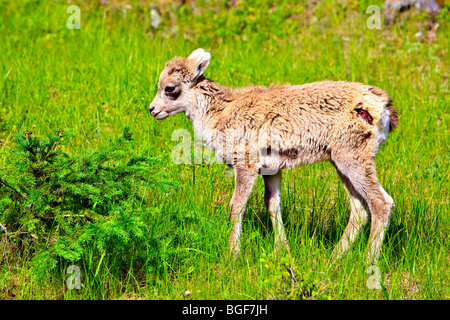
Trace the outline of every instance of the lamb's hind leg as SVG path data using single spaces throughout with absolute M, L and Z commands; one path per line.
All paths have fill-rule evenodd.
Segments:
M 369 244 L 370 247 L 366 263 L 376 263 L 380 252 L 384 234 L 387 228 L 394 204 L 392 199 L 381 186 L 378 181 L 375 174 L 375 166 L 372 159 L 361 159 L 361 157 L 357 160 L 349 156 L 343 158 L 332 160 L 340 172 L 347 177 L 354 188 L 361 196 L 367 204 L 371 214 L 371 228 Z
M 380 252 L 384 236 L 389 224 L 389 220 L 395 205 L 393 200 L 387 193 L 379 183 L 377 182 L 378 187 L 382 194 L 384 199 L 383 203 L 378 203 L 378 210 L 379 214 L 372 218 L 370 237 L 369 241 L 370 249 L 367 258 L 367 262 L 376 263 Z
M 264 197 L 265 203 L 268 209 L 274 230 L 275 236 L 275 251 L 277 252 L 284 248 L 284 244 L 285 242 L 287 247 L 287 241 L 283 224 L 281 212 L 281 191 L 282 171 L 280 170 L 274 175 L 265 175 L 263 176 L 265 184 L 265 193 Z
M 338 173 L 343 183 L 346 192 L 350 201 L 350 208 L 351 208 L 349 221 L 347 225 L 343 235 L 339 243 L 336 247 L 333 252 L 333 259 L 338 259 L 347 251 L 350 246 L 354 241 L 366 223 L 368 218 L 368 213 L 367 206 L 363 198 L 356 190 L 353 186 L 349 179 L 336 167 Z

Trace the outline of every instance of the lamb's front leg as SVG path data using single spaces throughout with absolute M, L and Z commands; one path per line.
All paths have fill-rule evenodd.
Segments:
M 236 165 L 234 169 L 235 173 L 235 189 L 230 203 L 231 215 L 231 220 L 233 225 L 229 242 L 230 251 L 238 255 L 240 251 L 240 237 L 242 226 L 243 215 L 245 210 L 245 206 L 257 177 L 258 171 L 256 167 L 252 165 L 248 166 L 245 164 L 241 165 Z

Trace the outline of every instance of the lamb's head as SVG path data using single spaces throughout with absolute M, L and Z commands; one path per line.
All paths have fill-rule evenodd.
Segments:
M 159 120 L 178 113 L 185 112 L 188 107 L 195 103 L 195 97 L 190 89 L 197 84 L 199 78 L 202 76 L 208 65 L 210 60 L 210 54 L 202 49 L 197 49 L 187 58 L 175 58 L 167 62 L 160 76 L 158 86 L 158 91 L 149 108 L 150 114 Z

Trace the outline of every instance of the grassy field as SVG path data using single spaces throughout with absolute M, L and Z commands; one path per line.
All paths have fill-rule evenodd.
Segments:
M 65 152 L 78 155 L 99 148 L 128 126 L 134 134 L 135 152 L 160 159 L 159 169 L 181 185 L 173 191 L 146 190 L 136 212 L 153 240 L 142 247 L 148 250 L 157 245 L 157 254 L 142 252 L 130 253 L 125 262 L 110 252 L 92 249 L 76 260 L 58 259 L 57 267 L 36 276 L 33 261 L 38 253 L 42 254 L 57 238 L 34 240 L 31 232 L 15 238 L 0 228 L 0 299 L 409 299 L 450 299 L 450 260 L 449 171 L 450 155 L 449 122 L 450 23 L 448 10 L 432 20 L 427 14 L 414 9 L 401 14 L 395 25 L 369 29 L 367 9 L 372 3 L 382 8 L 382 1 L 304 1 L 296 5 L 286 1 L 238 1 L 232 5 L 224 1 L 177 2 L 159 1 L 162 23 L 155 28 L 151 24 L 151 5 L 143 1 L 0 1 L 0 169 L 4 168 L 14 145 L 14 134 L 31 130 L 36 137 L 57 134 L 59 128 L 70 129 L 75 136 Z M 331 163 L 322 163 L 285 171 L 282 190 L 282 210 L 298 282 L 295 290 L 290 290 L 288 273 L 273 258 L 273 232 L 264 204 L 262 179 L 258 179 L 249 201 L 243 227 L 243 253 L 239 259 L 232 259 L 227 250 L 230 227 L 228 207 L 234 184 L 232 171 L 224 164 L 174 164 L 171 159 L 172 148 L 180 142 L 171 140 L 172 131 L 181 127 L 194 134 L 188 120 L 182 113 L 159 122 L 150 117 L 148 107 L 156 92 L 158 78 L 165 61 L 175 56 L 186 56 L 200 46 L 213 55 L 206 76 L 230 87 L 287 83 L 300 84 L 328 79 L 355 81 L 378 86 L 390 94 L 400 115 L 400 126 L 389 135 L 376 160 L 379 180 L 396 204 L 378 264 L 382 289 L 368 288 L 367 282 L 374 274 L 369 273 L 363 259 L 369 231 L 368 225 L 346 257 L 340 261 L 331 261 L 331 251 L 340 238 L 349 217 L 349 206 L 341 183 Z M 81 289 L 68 289 L 64 271 L 72 263 L 81 269 Z M 73 3 L 80 7 L 80 29 L 69 29 L 67 7 Z M 3 227 L 11 232 L 11 226 L 1 219 Z

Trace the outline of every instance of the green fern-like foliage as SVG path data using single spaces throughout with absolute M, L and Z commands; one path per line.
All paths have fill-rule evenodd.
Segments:
M 15 243 L 31 245 L 36 252 L 32 261 L 38 275 L 53 269 L 61 262 L 91 261 L 93 256 L 110 258 L 119 257 L 123 264 L 127 264 L 127 257 L 134 254 L 133 259 L 145 258 L 148 263 L 148 252 L 157 258 L 158 254 L 156 241 L 150 238 L 147 227 L 141 217 L 145 191 L 151 189 L 167 192 L 176 187 L 176 183 L 168 179 L 159 166 L 159 159 L 135 154 L 132 147 L 133 141 L 130 131 L 126 126 L 122 135 L 113 138 L 99 149 L 88 151 L 82 154 L 69 155 L 63 151 L 74 135 L 70 131 L 60 130 L 57 135 L 48 135 L 46 139 L 35 137 L 30 131 L 15 135 L 15 145 L 6 160 L 6 166 L 0 171 L 0 219 L 3 235 Z

